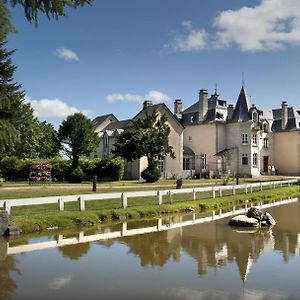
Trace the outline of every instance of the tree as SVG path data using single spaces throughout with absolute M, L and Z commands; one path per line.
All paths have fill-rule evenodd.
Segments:
M 66 7 L 75 8 L 79 6 L 90 5 L 92 4 L 93 0 L 10 0 L 10 3 L 14 6 L 18 4 L 23 6 L 26 19 L 30 22 L 34 21 L 36 23 L 38 19 L 38 13 L 41 12 L 46 14 L 48 18 L 56 18 L 56 19 L 60 16 L 66 16 L 65 9 Z M 4 1 L 7 2 L 7 0 Z
M 7 51 L 5 48 L 5 42 L 0 42 L 0 160 L 5 155 L 10 154 L 14 151 L 15 147 L 19 140 L 20 136 L 18 129 L 19 124 L 20 126 L 22 112 L 21 110 L 24 99 L 24 92 L 19 89 L 21 89 L 21 85 L 13 81 L 13 77 L 16 67 L 12 64 L 11 57 L 14 51 Z
M 145 114 L 145 118 L 141 119 L 132 120 L 132 126 L 125 128 L 124 132 L 117 138 L 115 145 L 115 149 L 112 151 L 116 157 L 122 157 L 127 160 L 130 161 L 146 156 L 148 160 L 148 167 L 145 171 L 150 171 L 150 173 L 157 169 L 157 159 L 163 156 L 170 155 L 174 160 L 175 156 L 168 142 L 168 137 L 170 133 L 170 128 L 167 123 L 167 117 L 163 114 L 160 118 L 154 110 L 152 114 Z
M 11 32 L 15 32 L 15 29 L 13 25 L 11 24 L 10 19 L 10 13 L 3 2 L 4 1 L 0 1 L 0 41 L 4 41 L 6 38 L 7 34 Z
M 50 158 L 59 155 L 59 144 L 56 132 L 52 125 L 46 122 L 39 122 L 37 118 L 33 114 L 33 110 L 28 102 L 21 105 L 21 120 L 20 124 L 17 129 L 19 130 L 20 134 L 20 140 L 17 144 L 14 154 L 15 155 L 20 158 Z
M 76 113 L 70 116 L 64 121 L 62 123 L 58 131 L 58 137 L 61 144 L 62 150 L 64 151 L 65 155 L 72 159 L 72 167 L 73 169 L 77 168 L 80 156 L 88 156 L 92 152 L 93 152 L 99 143 L 99 139 L 92 126 L 92 122 L 81 113 Z

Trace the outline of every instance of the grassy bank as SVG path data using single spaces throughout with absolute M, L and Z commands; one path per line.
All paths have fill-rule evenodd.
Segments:
M 78 203 L 67 203 L 64 212 L 57 212 L 57 205 L 41 205 L 35 206 L 17 207 L 13 209 L 10 219 L 10 224 L 21 228 L 26 233 L 45 230 L 55 227 L 60 229 L 67 228 L 71 228 L 78 225 L 85 226 L 94 226 L 101 223 L 113 220 L 117 220 L 125 215 L 127 219 L 136 219 L 158 217 L 168 214 L 175 214 L 187 212 L 194 210 L 195 212 L 215 210 L 220 208 L 224 209 L 240 205 L 246 202 L 253 203 L 275 199 L 300 195 L 300 185 L 262 191 L 256 191 L 250 194 L 227 195 L 221 198 L 212 199 L 209 194 L 203 194 L 194 201 L 190 201 L 190 195 L 178 195 L 174 197 L 172 203 L 165 203 L 161 206 L 155 205 L 156 199 L 152 197 L 131 199 L 127 209 L 120 208 L 120 200 L 96 201 L 91 201 L 86 207 L 86 211 L 82 212 L 78 211 Z

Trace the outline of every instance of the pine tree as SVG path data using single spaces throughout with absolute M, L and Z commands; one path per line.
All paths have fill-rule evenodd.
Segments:
M 21 117 L 21 109 L 22 103 L 24 99 L 24 93 L 21 89 L 21 84 L 14 82 L 13 77 L 16 68 L 11 61 L 11 57 L 14 51 L 8 51 L 5 47 L 6 42 L 2 41 L 0 44 L 0 161 L 3 156 L 12 153 L 16 144 L 19 140 L 19 133 L 18 128 L 20 123 Z

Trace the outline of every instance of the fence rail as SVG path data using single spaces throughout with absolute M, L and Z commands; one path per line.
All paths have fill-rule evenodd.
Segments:
M 202 193 L 207 192 L 211 193 L 211 197 L 214 198 L 223 196 L 223 191 L 230 191 L 234 196 L 238 190 L 246 193 L 252 193 L 254 188 L 258 188 L 261 190 L 275 188 L 276 186 L 291 185 L 299 182 L 296 178 L 291 180 L 264 182 L 236 185 L 216 186 L 180 189 L 145 191 L 125 192 L 107 193 L 87 194 L 79 195 L 57 196 L 33 198 L 12 199 L 0 200 L 0 206 L 11 215 L 11 207 L 50 204 L 57 203 L 60 211 L 64 211 L 64 203 L 71 202 L 79 201 L 79 210 L 84 211 L 86 201 L 93 201 L 113 199 L 121 199 L 123 208 L 128 207 L 128 198 L 145 197 L 157 197 L 158 205 L 163 204 L 163 196 L 168 196 L 171 203 L 172 201 L 172 196 L 180 194 L 191 194 L 191 200 L 196 200 L 196 193 Z

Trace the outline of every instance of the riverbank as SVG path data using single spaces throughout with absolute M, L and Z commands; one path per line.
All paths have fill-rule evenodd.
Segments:
M 205 198 L 188 201 L 187 195 L 181 195 L 172 203 L 163 204 L 159 206 L 152 203 L 151 199 L 138 200 L 126 209 L 120 208 L 110 200 L 110 207 L 101 206 L 101 208 L 93 206 L 87 207 L 85 212 L 79 212 L 77 205 L 73 204 L 66 211 L 58 212 L 56 208 L 51 205 L 41 205 L 16 208 L 10 219 L 10 225 L 18 227 L 22 229 L 23 233 L 28 233 L 53 229 L 64 229 L 79 226 L 96 226 L 102 223 L 117 220 L 130 220 L 147 219 L 164 215 L 168 215 L 192 212 L 196 212 L 210 211 L 218 209 L 225 209 L 247 203 L 255 203 L 261 201 L 269 201 L 275 199 L 290 197 L 294 197 L 300 195 L 300 185 L 291 186 L 261 191 L 256 191 L 250 194 L 229 195 L 213 199 L 207 194 Z

